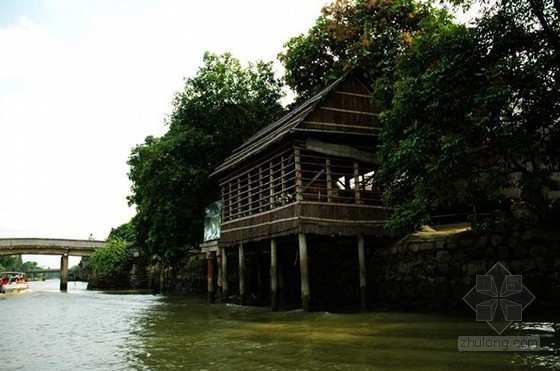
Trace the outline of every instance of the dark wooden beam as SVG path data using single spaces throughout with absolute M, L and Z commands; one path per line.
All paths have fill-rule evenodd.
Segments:
M 376 154 L 360 150 L 348 145 L 344 145 L 324 142 L 314 139 L 309 138 L 306 142 L 307 149 L 316 152 L 326 155 L 335 156 L 354 159 L 366 163 L 380 165 L 381 163 Z

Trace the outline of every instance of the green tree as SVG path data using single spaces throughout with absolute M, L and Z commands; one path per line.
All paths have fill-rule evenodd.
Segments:
M 0 271 L 21 271 L 21 269 L 23 265 L 22 256 L 20 255 L 12 255 L 8 256 L 0 256 Z
M 378 104 L 385 105 L 390 103 L 391 91 L 395 60 L 417 35 L 435 29 L 450 22 L 450 17 L 445 11 L 434 8 L 429 3 L 410 0 L 335 0 L 332 4 L 325 6 L 315 24 L 307 33 L 291 38 L 284 46 L 284 51 L 278 56 L 286 70 L 285 80 L 292 89 L 298 93 L 300 101 L 319 93 L 321 88 L 340 77 L 345 70 L 358 69 L 374 83 Z
M 132 255 L 129 250 L 130 244 L 125 240 L 115 236 L 114 238 L 108 239 L 106 244 L 101 248 L 96 250 L 90 259 L 90 264 L 96 279 L 101 282 L 127 280 L 132 259 Z
M 169 131 L 161 138 L 147 137 L 144 143 L 134 148 L 129 159 L 130 170 L 129 177 L 133 184 L 129 202 L 136 205 L 137 215 L 133 218 L 138 246 L 147 253 L 162 258 L 166 264 L 176 264 L 189 247 L 197 245 L 202 240 L 204 207 L 219 197 L 219 188 L 215 179 L 209 180 L 208 175 L 238 146 L 261 127 L 274 121 L 283 111 L 280 101 L 282 94 L 282 85 L 274 76 L 271 63 L 258 62 L 243 68 L 239 61 L 228 53 L 221 55 L 205 53 L 203 63 L 195 77 L 185 79 L 185 89 L 175 95 L 173 111 L 169 117 Z
M 38 270 L 41 269 L 37 262 L 33 261 L 25 261 L 21 266 L 21 270 L 26 271 Z
M 543 2 L 535 9 L 533 0 L 508 2 L 497 2 L 485 12 L 475 27 L 450 26 L 442 30 L 418 37 L 398 60 L 392 105 L 381 117 L 383 124 L 381 155 L 384 161 L 380 178 L 387 185 L 386 200 L 395 210 L 391 226 L 397 229 L 410 229 L 429 222 L 432 210 L 447 203 L 456 203 L 459 197 L 472 208 L 498 199 L 506 187 L 518 187 L 522 192 L 522 198 L 534 206 L 543 221 L 548 217 L 547 189 L 556 185 L 551 181 L 551 174 L 560 170 L 560 121 L 558 38 L 558 8 L 554 9 L 551 1 Z M 547 24 L 541 21 L 541 14 L 547 14 Z
M 456 182 L 459 178 L 475 183 L 481 178 L 469 164 L 480 152 L 473 150 L 482 146 L 482 124 L 477 116 L 471 114 L 471 110 L 482 102 L 475 96 L 488 86 L 480 72 L 484 52 L 479 47 L 472 31 L 460 25 L 450 25 L 440 31 L 418 37 L 399 61 L 394 90 L 395 94 L 391 107 L 381 114 L 383 126 L 380 151 L 383 164 L 377 179 L 386 185 L 385 202 L 395 209 L 390 224 L 393 230 L 407 230 L 429 223 L 432 209 L 449 204 L 457 204 L 465 186 L 465 182 Z M 494 92 L 500 96 L 498 87 Z
M 136 232 L 135 219 L 133 218 L 128 222 L 123 224 L 116 228 L 112 228 L 109 234 L 108 239 L 117 238 L 117 237 L 123 239 L 131 244 L 135 244 L 136 240 Z

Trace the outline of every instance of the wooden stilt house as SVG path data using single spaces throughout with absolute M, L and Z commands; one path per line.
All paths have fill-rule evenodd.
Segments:
M 266 281 L 266 289 L 258 289 L 268 293 L 273 311 L 278 308 L 279 296 L 288 280 L 285 265 L 298 266 L 297 278 L 292 279 L 301 293 L 301 307 L 308 311 L 313 290 L 310 284 L 310 270 L 314 270 L 308 247 L 317 243 L 316 255 L 321 253 L 322 236 L 329 239 L 327 243 L 336 245 L 338 239 L 352 240 L 358 266 L 353 272 L 359 285 L 362 306 L 366 306 L 366 268 L 364 244 L 384 233 L 383 227 L 390 211 L 381 204 L 379 190 L 373 182 L 373 176 L 380 163 L 376 153 L 379 132 L 378 111 L 372 102 L 369 88 L 354 74 L 347 74 L 275 122 L 265 127 L 233 152 L 211 175 L 218 180 L 221 188 L 221 225 L 219 239 L 214 244 L 219 257 L 220 283 L 226 299 L 229 294 L 228 270 L 235 269 L 239 280 L 230 286 L 237 286 L 242 304 L 246 295 L 249 264 L 258 266 L 255 281 L 261 285 Z M 266 258 L 246 259 L 251 246 L 259 246 Z M 282 257 L 290 261 L 287 265 L 278 260 Z M 235 267 L 227 261 L 238 259 Z

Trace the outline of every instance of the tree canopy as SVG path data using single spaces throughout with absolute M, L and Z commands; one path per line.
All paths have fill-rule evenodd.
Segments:
M 465 7 L 478 6 L 484 11 L 470 27 L 454 24 L 445 10 L 437 9 L 428 3 L 409 0 L 336 0 L 325 8 L 313 27 L 305 34 L 290 39 L 279 57 L 285 66 L 287 83 L 304 99 L 314 94 L 325 84 L 339 76 L 347 69 L 357 69 L 370 80 L 374 98 L 381 110 L 380 119 L 382 124 L 380 153 L 383 163 L 376 180 L 385 185 L 384 201 L 395 210 L 390 225 L 395 230 L 409 230 L 430 222 L 433 211 L 453 205 L 474 209 L 491 205 L 502 197 L 505 188 L 519 189 L 521 200 L 532 205 L 544 221 L 549 210 L 546 191 L 559 185 L 551 180 L 551 174 L 560 171 L 560 105 L 559 94 L 560 6 L 557 0 L 537 0 L 489 1 L 453 0 L 449 2 Z
M 129 248 L 130 244 L 125 239 L 118 237 L 110 237 L 104 247 L 96 250 L 89 260 L 90 265 L 97 280 L 106 281 L 117 280 L 126 275 L 130 268 L 132 260 L 132 254 Z
M 503 196 L 503 189 L 512 188 L 521 190 L 521 199 L 533 207 L 544 223 L 549 215 L 549 205 L 546 193 L 552 187 L 559 187 L 551 179 L 552 173 L 560 171 L 560 104 L 558 44 L 559 28 L 558 7 L 555 12 L 551 1 L 540 2 L 535 8 L 536 1 L 497 2 L 485 11 L 474 27 L 450 26 L 442 32 L 423 35 L 417 38 L 399 59 L 394 99 L 390 108 L 383 113 L 382 155 L 384 162 L 380 178 L 388 185 L 385 200 L 396 209 L 393 227 L 416 227 L 429 221 L 432 209 L 447 203 L 456 203 L 458 198 L 471 207 L 487 204 Z M 541 21 L 544 14 L 547 22 Z
M 279 101 L 283 95 L 281 82 L 274 77 L 272 64 L 259 61 L 245 67 L 229 53 L 218 55 L 206 53 L 196 76 L 185 79 L 185 89 L 177 94 L 173 101 L 173 110 L 168 119 L 169 131 L 163 136 L 158 138 L 150 136 L 144 142 L 133 149 L 129 161 L 130 168 L 129 177 L 133 184 L 128 203 L 136 205 L 137 213 L 133 220 L 136 232 L 136 243 L 147 253 L 155 255 L 169 262 L 175 262 L 188 248 L 201 242 L 203 230 L 204 207 L 219 198 L 219 187 L 215 180 L 209 180 L 208 175 L 238 146 L 261 127 L 275 120 L 284 110 Z
M 446 11 L 435 8 L 428 3 L 411 0 L 335 0 L 329 5 L 325 6 L 315 24 L 307 33 L 291 38 L 284 46 L 284 51 L 278 56 L 286 70 L 285 78 L 288 85 L 298 93 L 300 101 L 313 96 L 323 87 L 341 76 L 343 72 L 349 69 L 358 69 L 371 80 L 375 82 L 378 103 L 385 104 L 390 97 L 396 59 L 418 34 L 428 32 L 450 22 L 450 17 Z
M 36 270 L 41 268 L 37 262 L 31 261 L 23 262 L 21 255 L 10 255 L 6 256 L 0 256 L 0 271 L 27 271 Z

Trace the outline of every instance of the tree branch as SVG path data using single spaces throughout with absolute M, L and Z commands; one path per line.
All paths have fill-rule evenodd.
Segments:
M 560 55 L 560 40 L 558 36 L 550 26 L 546 18 L 542 9 L 538 5 L 536 0 L 528 0 L 530 6 L 532 10 L 538 19 L 545 32 L 547 38 L 549 42 L 554 49 L 556 55 Z M 560 7 L 559 0 L 554 0 L 555 8 L 558 10 Z

